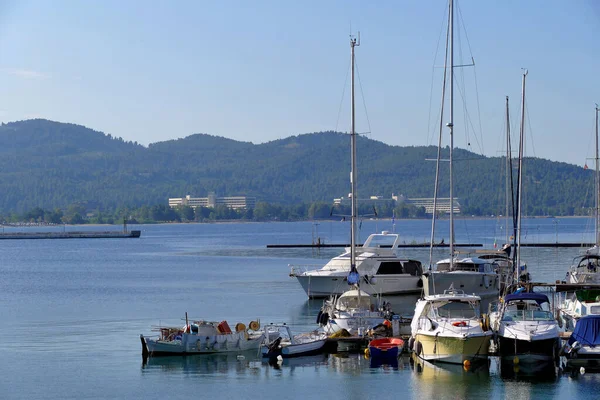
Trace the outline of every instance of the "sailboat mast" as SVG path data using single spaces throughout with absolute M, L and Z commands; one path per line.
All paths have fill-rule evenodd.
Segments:
M 356 141 L 355 118 L 355 81 L 354 77 L 355 61 L 355 47 L 360 45 L 360 42 L 355 38 L 351 38 L 350 42 L 351 46 L 351 178 L 351 244 L 351 271 L 356 271 L 356 248 L 357 231 L 356 227 L 357 217 L 357 193 L 356 186 L 357 182 L 356 165 Z
M 453 40 L 454 20 L 453 1 L 449 0 L 449 10 L 450 20 L 449 24 L 450 38 L 450 80 L 449 84 L 450 88 L 450 108 L 449 112 L 450 116 L 450 121 L 447 125 L 449 129 L 450 133 L 449 165 L 450 187 L 450 241 L 449 245 L 450 249 L 450 269 L 452 270 L 454 258 L 454 201 L 453 178 L 453 135 L 454 97 L 454 76 L 453 72 L 454 64 L 453 57 L 454 59 L 454 45 Z
M 598 111 L 600 111 L 600 108 L 598 108 L 598 104 L 596 104 L 596 189 L 596 246 L 600 245 L 600 184 L 600 165 L 598 162 Z
M 509 243 L 509 216 L 510 198 L 511 198 L 509 189 L 510 185 L 510 176 L 512 168 L 511 161 L 510 130 L 509 100 L 509 96 L 506 96 L 506 127 L 507 125 L 506 134 L 506 164 L 505 187 L 505 223 L 506 243 Z
M 523 74 L 522 81 L 521 117 L 520 132 L 519 155 L 519 168 L 518 175 L 517 198 L 517 228 L 516 258 L 516 272 L 518 277 L 520 266 L 520 251 L 521 229 L 522 201 L 522 170 L 523 162 L 525 119 L 525 83 L 528 72 L 526 69 Z

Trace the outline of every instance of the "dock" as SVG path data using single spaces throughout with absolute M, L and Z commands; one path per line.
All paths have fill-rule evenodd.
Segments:
M 553 243 L 521 243 L 520 247 L 550 248 L 591 248 L 596 244 L 561 242 L 555 242 Z M 322 243 L 316 242 L 318 243 L 306 244 L 267 244 L 266 248 L 343 248 L 350 247 L 351 244 L 340 243 L 334 244 Z M 430 243 L 411 243 L 409 244 L 402 244 L 398 245 L 398 248 L 430 248 Z M 453 245 L 456 248 L 483 247 L 483 244 L 477 243 L 457 243 Z M 432 247 L 441 248 L 448 248 L 449 244 L 436 243 Z M 356 247 L 361 247 L 363 244 L 357 244 Z
M 352 244 L 346 244 L 340 243 L 336 244 L 315 243 L 311 244 L 267 244 L 266 247 L 269 248 L 341 248 L 350 247 Z M 431 244 L 427 243 L 414 243 L 412 244 L 401 244 L 397 246 L 400 248 L 429 248 Z M 467 244 L 454 244 L 454 247 L 483 247 L 483 244 L 465 243 Z M 447 248 L 450 246 L 447 244 L 434 244 L 434 247 Z M 362 247 L 362 244 L 357 244 L 356 247 Z M 391 248 L 391 246 L 380 246 L 385 248 L 386 247 Z
M 125 231 L 127 232 L 119 231 L 104 231 L 100 232 L 96 231 L 70 231 L 60 232 L 22 232 L 0 233 L 0 239 L 79 239 L 102 238 L 139 238 L 141 234 L 140 230 Z

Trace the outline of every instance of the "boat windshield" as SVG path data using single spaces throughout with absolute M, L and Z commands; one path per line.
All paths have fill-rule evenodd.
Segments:
M 435 309 L 434 313 L 437 312 L 437 316 L 445 318 L 461 318 L 468 319 L 477 317 L 477 312 L 473 304 L 468 302 L 460 301 L 450 301 L 448 302 L 440 303 L 433 309 Z
M 398 239 L 398 235 L 394 234 L 372 234 L 365 242 L 363 247 L 382 248 L 392 248 L 397 239 Z
M 504 315 L 502 319 L 504 321 L 552 321 L 553 317 L 552 313 L 548 311 L 538 310 L 507 310 Z
M 359 297 L 347 297 L 338 299 L 337 307 L 339 310 L 362 309 L 367 309 L 371 308 L 372 300 L 371 296 L 363 296 Z

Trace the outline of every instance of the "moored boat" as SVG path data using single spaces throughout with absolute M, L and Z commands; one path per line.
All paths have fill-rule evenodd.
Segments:
M 287 324 L 271 324 L 265 327 L 265 342 L 261 347 L 261 352 L 263 357 L 274 358 L 280 356 L 284 358 L 304 356 L 319 354 L 323 351 L 327 341 L 327 335 L 322 331 L 317 331 L 301 334 L 293 335 L 290 328 Z
M 600 315 L 589 315 L 581 318 L 576 325 L 567 343 L 563 349 L 563 353 L 567 361 L 567 367 L 572 368 L 579 368 L 584 367 L 585 369 L 600 370 Z
M 371 340 L 368 345 L 369 353 L 370 358 L 390 359 L 394 359 L 398 357 L 403 348 L 404 344 L 404 339 L 399 338 L 390 337 L 392 338 L 380 338 Z
M 233 332 L 226 321 L 219 322 L 195 321 L 180 327 L 160 327 L 155 329 L 159 332 L 158 337 L 140 335 L 143 357 L 181 355 L 204 354 L 235 352 L 241 352 L 258 348 L 264 339 L 264 333 L 260 331 L 260 324 L 257 320 L 251 322 L 248 329 L 242 322 L 237 324 Z
M 558 324 L 551 311 L 548 297 L 542 293 L 521 292 L 505 295 L 501 309 L 497 312 L 490 313 L 490 325 L 495 333 L 497 338 L 498 353 L 501 358 L 517 364 L 525 363 L 542 365 L 543 363 L 557 361 L 560 349 L 559 330 Z
M 420 261 L 401 257 L 398 253 L 398 247 L 400 243 L 400 235 L 384 231 L 369 236 L 362 246 L 356 248 L 356 267 L 358 272 L 363 278 L 363 290 L 370 294 L 395 295 L 420 292 L 422 285 L 422 265 Z M 344 253 L 333 258 L 324 266 L 318 269 L 313 266 L 290 265 L 290 276 L 295 277 L 301 285 L 309 298 L 322 298 L 342 293 L 346 284 L 345 280 L 351 268 L 351 249 L 347 247 Z
M 425 360 L 461 364 L 487 359 L 492 333 L 483 323 L 480 311 L 480 297 L 453 290 L 448 290 L 444 293 L 425 297 L 417 302 L 414 316 L 411 325 L 411 337 L 409 345 L 416 355 Z

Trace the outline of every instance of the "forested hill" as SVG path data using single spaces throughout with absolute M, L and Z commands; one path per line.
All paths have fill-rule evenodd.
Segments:
M 221 195 L 254 195 L 259 202 L 282 203 L 332 202 L 333 198 L 347 195 L 349 191 L 350 139 L 348 135 L 332 132 L 304 134 L 262 144 L 252 144 L 204 134 L 195 134 L 185 138 L 156 143 L 146 147 L 80 126 L 38 119 L 2 124 L 0 131 L 0 212 L 22 212 L 38 206 L 45 209 L 64 208 L 79 201 L 95 204 L 102 209 L 113 209 L 123 206 L 166 204 L 168 198 L 185 196 L 204 197 L 211 191 Z M 392 194 L 402 194 L 407 197 L 432 197 L 436 163 L 425 160 L 437 157 L 436 147 L 408 147 L 392 146 L 360 136 L 357 146 L 358 193 L 360 198 L 378 195 L 390 198 Z M 524 161 L 525 215 L 567 215 L 587 213 L 594 203 L 593 188 L 593 171 L 569 164 L 529 158 Z M 485 157 L 455 148 L 455 192 L 466 214 L 486 215 L 503 213 L 505 200 L 504 188 L 505 176 L 503 159 Z M 446 162 L 441 169 L 441 197 L 448 197 L 448 172 Z

